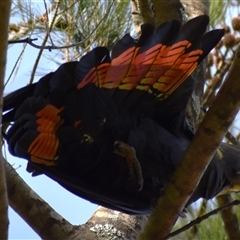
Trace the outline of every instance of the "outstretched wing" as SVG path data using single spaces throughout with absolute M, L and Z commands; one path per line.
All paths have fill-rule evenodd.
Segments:
M 195 18 L 187 22 L 181 27 L 180 23 L 176 20 L 165 22 L 153 31 L 153 27 L 149 30 L 149 24 L 142 27 L 142 36 L 138 42 L 128 34 L 115 44 L 111 54 L 111 60 L 107 52 L 103 53 L 99 48 L 95 49 L 85 57 L 81 59 L 76 70 L 78 73 L 78 90 L 90 83 L 94 83 L 97 87 L 111 90 L 111 94 L 113 98 L 121 107 L 123 103 L 129 102 L 125 105 L 128 107 L 137 103 L 140 108 L 144 98 L 143 94 L 147 93 L 157 99 L 164 100 L 178 88 L 181 83 L 195 70 L 198 65 L 206 56 L 222 37 L 224 32 L 223 30 L 215 30 L 204 34 L 209 21 L 208 17 L 204 15 Z M 89 63 L 95 63 L 95 67 Z M 86 71 L 85 65 L 88 67 Z
M 142 25 L 142 36 L 137 41 L 128 34 L 115 44 L 111 53 L 104 47 L 97 47 L 87 54 L 78 62 L 72 62 L 61 65 L 57 71 L 47 75 L 34 85 L 22 89 L 4 98 L 4 110 L 9 112 L 4 115 L 3 122 L 8 121 L 14 122 L 7 134 L 7 139 L 10 151 L 13 155 L 27 159 L 33 165 L 34 169 L 46 174 L 74 193 L 97 203 L 130 213 L 147 213 L 151 207 L 151 199 L 159 196 L 159 184 L 145 168 L 142 175 L 149 176 L 143 187 L 143 194 L 131 191 L 127 163 L 120 157 L 113 153 L 115 140 L 127 141 L 132 139 L 136 140 L 139 152 L 144 152 L 143 162 L 148 163 L 148 155 L 152 153 L 146 146 L 146 142 L 150 141 L 149 136 L 154 135 L 157 140 L 164 130 L 157 121 L 151 119 L 161 106 L 159 103 L 169 99 L 174 103 L 186 92 L 185 87 L 192 89 L 192 84 L 184 86 L 184 82 L 202 60 L 221 38 L 224 30 L 215 30 L 205 34 L 208 16 L 200 16 L 188 22 L 182 28 L 179 22 L 174 20 L 164 23 L 156 29 L 150 24 Z M 183 149 L 174 148 L 176 156 L 181 154 Z M 155 150 L 160 154 L 155 140 Z M 165 129 L 166 136 L 173 137 Z M 140 196 L 139 205 L 134 204 Z M 179 140 L 175 139 L 174 147 Z M 171 151 L 172 145 L 167 147 Z M 182 109 L 186 106 L 184 101 Z M 170 173 L 173 169 L 167 169 Z M 154 155 L 159 159 L 158 154 Z

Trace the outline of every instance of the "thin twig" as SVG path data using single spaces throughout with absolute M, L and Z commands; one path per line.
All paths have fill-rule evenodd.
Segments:
M 4 85 L 4 89 L 6 86 L 9 82 L 17 66 L 19 62 L 22 57 L 27 45 L 28 44 L 25 44 L 18 58 L 17 59 L 17 60 L 14 65 L 12 70 L 7 80 Z
M 28 37 L 27 38 L 19 40 L 14 40 L 8 41 L 8 45 L 13 44 L 22 43 L 26 43 L 30 45 L 31 45 L 30 42 L 38 40 L 38 38 L 34 38 L 32 39 Z
M 51 31 L 49 27 L 49 15 L 48 13 L 46 0 L 42 1 L 44 2 L 44 6 L 46 11 L 46 21 L 44 22 L 47 32 L 47 34 L 49 38 L 52 45 L 54 45 L 53 41 L 51 37 Z M 54 16 L 52 22 L 53 23 L 56 17 L 58 8 L 59 6 L 59 1 L 57 1 L 57 7 L 56 5 Z
M 162 240 L 165 240 L 175 236 L 183 232 L 200 223 L 213 215 L 215 215 L 221 211 L 228 208 L 232 206 L 238 205 L 240 204 L 240 200 L 235 200 L 221 207 L 215 209 L 204 215 L 199 217 L 187 224 L 183 227 L 173 232 L 166 236 L 167 237 L 162 238 Z
M 70 48 L 75 47 L 80 45 L 90 38 L 93 35 L 100 25 L 108 15 L 110 11 L 112 6 L 113 6 L 114 1 L 113 0 L 106 12 L 104 16 L 99 22 L 90 34 L 83 40 L 77 43 L 65 46 L 58 46 L 50 45 L 46 46 L 34 44 L 33 41 L 37 40 L 36 38 L 34 39 L 28 38 L 28 37 L 24 39 L 15 41 L 8 41 L 8 44 L 25 43 L 26 43 L 35 48 L 43 50 L 46 49 L 50 51 L 55 49 L 59 49 Z
M 32 73 L 31 72 L 31 77 L 29 83 L 30 84 L 32 84 L 34 79 L 34 76 L 36 72 L 37 66 L 38 68 L 38 64 L 42 55 L 43 49 L 40 49 L 39 53 L 35 62 Z M 54 15 L 53 20 L 49 28 L 49 32 L 47 32 L 47 33 L 42 44 L 43 48 L 44 47 L 48 39 L 50 32 L 52 29 L 54 22 L 54 21 L 56 17 L 59 5 L 59 2 L 57 2 L 57 3 Z
M 76 1 L 72 3 L 64 9 L 62 11 L 58 12 L 58 15 L 60 15 L 65 12 L 69 9 L 73 7 L 75 4 L 79 2 L 79 0 L 76 0 Z

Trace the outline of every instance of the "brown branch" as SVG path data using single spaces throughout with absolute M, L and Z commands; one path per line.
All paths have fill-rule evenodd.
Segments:
M 194 72 L 192 75 L 195 79 L 195 84 L 194 91 L 188 104 L 187 107 L 186 113 L 188 122 L 194 127 L 197 128 L 197 127 L 202 119 L 202 110 L 203 92 L 205 81 L 205 77 L 206 68 L 205 63 L 205 59 L 198 67 Z M 201 15 L 208 14 L 208 0 L 197 0 L 195 1 L 181 0 L 181 2 L 183 6 L 184 11 L 180 11 L 182 12 L 182 17 L 184 22 L 197 16 Z
M 37 38 L 31 38 L 27 37 L 27 38 L 19 40 L 12 40 L 8 41 L 8 43 L 9 45 L 14 44 L 23 43 L 31 45 L 33 41 L 35 41 L 39 39 Z
M 98 239 L 136 239 L 140 232 L 146 224 L 147 218 L 146 216 L 135 216 L 122 213 L 105 208 L 100 206 L 91 217 L 86 224 L 88 225 L 92 232 L 90 236 L 89 232 L 88 238 L 89 240 Z
M 10 0 L 6 0 L 4 1 L 0 1 L 0 5 L 1 13 L 0 17 L 1 23 L 0 45 L 0 94 L 1 98 L 0 103 L 0 112 L 2 112 L 2 101 L 5 71 L 6 65 L 7 46 L 8 32 L 9 18 L 10 16 L 11 2 Z M 6 182 L 5 175 L 4 162 L 2 152 L 0 154 L 0 239 L 8 239 L 8 227 L 9 223 L 8 218 L 8 204 L 7 195 Z M 0 138 L 2 139 L 1 132 L 0 134 Z M 0 116 L 0 120 L 1 122 L 1 118 Z
M 194 138 L 190 144 L 186 152 L 180 165 L 172 177 L 162 197 L 158 202 L 150 217 L 148 222 L 140 238 L 145 240 L 150 239 L 162 238 L 168 235 L 176 221 L 180 212 L 181 212 L 197 185 L 223 138 L 238 112 L 240 104 L 240 78 L 239 74 L 240 56 L 240 45 L 237 49 L 234 60 L 224 83 L 213 103 L 200 126 Z
M 7 183 L 9 203 L 12 208 L 24 219 L 39 236 L 43 239 L 72 239 L 76 233 L 77 227 L 73 226 L 66 220 L 61 216 L 38 195 L 24 182 L 9 163 L 5 161 L 6 172 L 7 178 Z M 81 229 L 81 231 L 77 231 L 80 240 L 80 233 L 84 235 L 84 229 Z

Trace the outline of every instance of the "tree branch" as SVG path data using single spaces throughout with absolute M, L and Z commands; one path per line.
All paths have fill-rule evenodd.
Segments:
M 240 104 L 240 78 L 239 74 L 240 58 L 240 46 L 238 46 L 233 63 L 223 85 L 200 126 L 194 138 L 188 148 L 179 167 L 172 177 L 163 195 L 159 200 L 156 207 L 153 211 L 151 215 L 144 231 L 139 238 L 144 240 L 158 238 L 160 239 L 168 235 L 177 219 L 179 214 L 182 210 L 196 187 L 210 161 L 235 117 L 238 112 Z M 179 201 L 175 201 L 176 198 Z
M 104 16 L 98 23 L 91 33 L 85 38 L 81 41 L 74 44 L 69 45 L 65 46 L 59 46 L 51 45 L 45 46 L 45 44 L 39 45 L 33 43 L 33 41 L 39 40 L 36 38 L 33 39 L 28 37 L 24 39 L 18 40 L 12 40 L 8 41 L 8 44 L 25 43 L 26 43 L 35 48 L 42 50 L 46 49 L 50 51 L 55 49 L 59 49 L 72 48 L 80 45 L 90 38 L 95 32 L 100 25 L 105 19 L 108 15 L 113 5 L 114 1 L 112 1 L 112 2 L 107 10 L 105 15 Z M 50 32 L 52 27 L 50 27 L 48 32 Z M 48 37 L 48 33 L 47 36 L 45 37 Z M 53 25 L 53 22 L 52 23 Z
M 0 5 L 1 13 L 0 17 L 2 28 L 1 26 L 0 43 L 0 94 L 1 98 L 0 103 L 0 112 L 2 112 L 2 102 L 3 90 L 6 62 L 7 45 L 8 33 L 8 27 L 10 14 L 11 4 L 11 0 L 7 0 L 3 1 L 0 1 Z M 0 239 L 8 239 L 8 227 L 9 223 L 8 218 L 8 206 L 7 193 L 5 175 L 4 162 L 2 152 L 0 154 Z M 0 132 L 0 137 L 2 140 L 1 134 Z M 0 122 L 1 120 L 1 115 L 0 117 Z
M 12 208 L 24 219 L 39 236 L 43 239 L 73 239 L 73 235 L 77 235 L 81 240 L 80 233 L 85 234 L 83 229 L 76 234 L 77 227 L 72 225 L 60 215 L 27 185 L 20 177 L 9 163 L 5 161 L 6 174 L 7 178 L 7 183 L 9 203 Z
M 44 38 L 42 43 L 42 47 L 44 47 L 47 42 L 47 41 L 49 38 L 52 43 L 51 39 L 50 34 L 53 27 L 54 22 L 56 18 L 59 6 L 59 2 L 57 2 L 56 7 L 54 14 L 53 19 L 49 27 L 48 24 L 48 14 L 47 17 L 47 22 L 46 24 L 47 28 L 47 32 Z M 36 59 L 32 70 L 31 75 L 29 82 L 29 84 L 31 84 L 33 83 L 35 74 L 39 63 L 43 52 L 43 48 L 41 48 L 40 51 L 39 51 Z M 45 6 L 46 8 L 46 4 L 44 0 Z
M 192 221 L 181 228 L 173 232 L 166 236 L 167 237 L 162 238 L 162 240 L 168 239 L 177 235 L 181 233 L 186 231 L 192 227 L 195 226 L 210 217 L 219 213 L 220 212 L 222 212 L 227 209 L 231 207 L 236 205 L 240 205 L 240 200 L 235 200 L 233 201 L 221 206 L 221 207 L 215 209 L 206 214 L 202 215 L 203 216 L 198 217 Z M 231 239 L 240 239 L 235 237 Z
M 186 112 L 186 116 L 189 123 L 196 129 L 203 117 L 202 114 L 202 109 L 203 93 L 205 81 L 206 67 L 206 60 L 204 60 L 197 68 L 193 73 L 192 75 L 195 79 L 195 86 L 190 100 L 187 106 Z M 183 6 L 184 12 L 182 13 L 183 21 L 185 21 L 193 18 L 200 15 L 204 15 L 204 14 L 208 15 L 209 11 L 208 10 L 208 0 L 197 0 L 195 1 L 181 0 L 181 2 Z
M 136 239 L 140 232 L 146 224 L 147 218 L 146 216 L 136 216 L 125 214 L 120 212 L 105 208 L 100 206 L 88 221 L 87 224 L 92 232 L 90 236 L 89 232 L 88 238 L 89 240 L 98 239 L 123 239 L 121 240 L 128 239 Z

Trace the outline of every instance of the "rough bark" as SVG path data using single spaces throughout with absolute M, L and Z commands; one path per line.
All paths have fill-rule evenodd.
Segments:
M 0 112 L 2 112 L 2 107 L 3 85 L 5 73 L 6 59 L 7 46 L 8 34 L 8 27 L 10 12 L 11 5 L 11 1 L 9 0 L 3 0 L 5 1 L 0 1 L 0 5 L 1 13 L 0 17 L 1 23 L 0 46 L 0 94 L 1 98 L 0 103 Z M 9 223 L 8 218 L 8 205 L 7 194 L 6 185 L 5 174 L 4 163 L 2 155 L 2 151 L 0 154 L 0 239 L 7 239 L 8 237 L 8 227 Z M 1 115 L 0 117 L 0 122 L 1 120 Z M 1 137 L 1 132 L 0 134 L 0 139 Z
M 125 214 L 102 207 L 99 207 L 93 215 L 88 221 L 87 224 L 90 230 L 89 234 L 86 239 L 88 240 L 99 239 L 116 239 L 120 240 L 129 239 L 133 240 L 137 238 L 140 232 L 146 224 L 147 218 L 146 216 L 134 216 Z
M 145 230 L 139 238 L 144 240 L 158 238 L 160 239 L 166 236 L 171 230 L 178 217 L 178 213 L 180 213 L 186 204 L 189 198 L 196 187 L 205 170 L 219 145 L 238 112 L 240 105 L 240 83 L 239 69 L 240 61 L 240 45 L 236 51 L 233 63 L 224 83 L 205 117 L 201 123 L 195 136 L 188 148 L 179 167 L 172 177 L 162 197 L 158 202 L 156 207 L 153 211 L 145 228 Z
M 195 87 L 192 95 L 186 110 L 187 118 L 190 124 L 196 128 L 198 126 L 202 119 L 202 112 L 203 92 L 205 81 L 206 63 L 205 59 L 198 67 L 194 72 L 193 75 L 195 78 Z M 183 18 L 186 19 L 191 19 L 197 16 L 206 14 L 208 15 L 209 4 L 208 0 L 194 0 L 196 1 L 181 0 L 182 4 L 184 8 L 184 14 Z
M 6 172 L 7 178 L 7 188 L 8 192 L 9 204 L 31 227 L 42 239 L 69 239 L 75 234 L 76 228 L 68 222 L 56 212 L 38 195 L 24 182 L 14 169 L 9 163 L 5 161 Z

